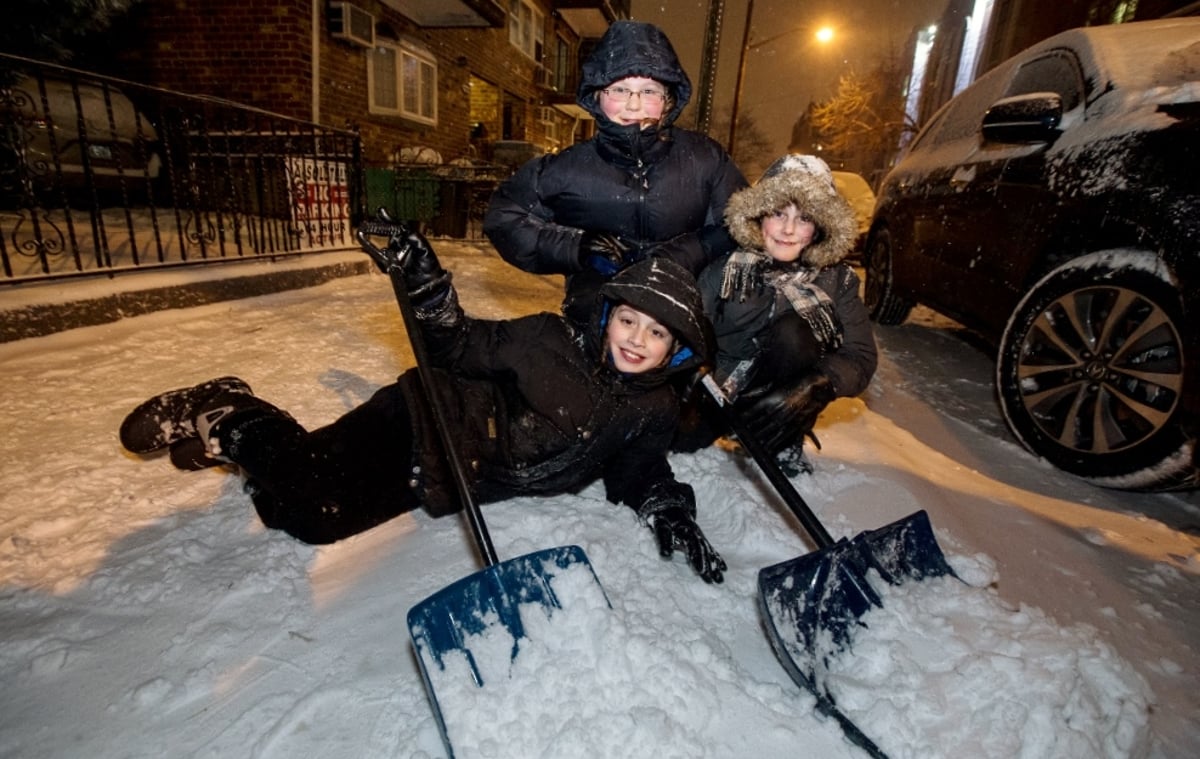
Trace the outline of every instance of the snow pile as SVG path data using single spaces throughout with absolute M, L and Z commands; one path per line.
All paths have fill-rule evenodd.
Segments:
M 995 596 L 947 576 L 889 586 L 876 576 L 874 585 L 884 604 L 862 617 L 866 628 L 855 636 L 852 649 L 830 660 L 822 682 L 851 719 L 861 726 L 888 725 L 892 730 L 871 736 L 892 759 L 938 756 L 1006 757 L 1123 757 L 1144 755 L 1148 745 L 1147 724 L 1152 695 L 1141 677 L 1087 626 L 1061 627 L 1039 609 L 1023 605 L 1013 611 Z
M 461 519 L 405 515 L 342 543 L 313 548 L 261 527 L 237 477 L 218 469 L 189 473 L 120 452 L 116 431 L 124 414 L 151 393 L 233 373 L 314 428 L 361 402 L 411 363 L 388 280 L 372 273 L 305 290 L 130 319 L 120 323 L 1 345 L 0 608 L 0 757 L 160 758 L 165 756 L 356 759 L 446 756 L 407 631 L 406 612 L 431 594 L 481 569 Z M 850 655 L 826 674 L 864 731 L 897 757 L 1029 756 L 1169 758 L 1200 755 L 1197 693 L 1200 542 L 1189 530 L 1200 510 L 1181 496 L 1121 493 L 1088 487 L 1031 458 L 1003 435 L 991 395 L 990 362 L 939 328 L 907 327 L 880 331 L 881 371 L 863 399 L 837 401 L 822 417 L 815 473 L 793 481 L 834 538 L 853 536 L 924 508 L 948 559 L 971 586 L 922 583 L 890 590 Z M 814 550 L 769 487 L 739 455 L 715 448 L 670 460 L 678 476 L 697 490 L 700 525 L 730 565 L 724 585 L 705 585 L 679 557 L 665 562 L 632 510 L 607 503 L 598 484 L 566 497 L 516 499 L 483 507 L 501 560 L 563 545 L 582 545 L 613 608 L 567 605 L 561 615 L 525 615 L 530 631 L 502 694 L 453 680 L 438 694 L 467 713 L 451 725 L 461 756 L 732 759 L 855 758 L 863 756 L 782 668 L 759 621 L 757 570 Z M 561 283 L 518 274 L 488 251 L 440 242 L 438 248 L 472 314 L 499 316 L 558 306 Z M 561 595 L 584 599 L 567 573 Z

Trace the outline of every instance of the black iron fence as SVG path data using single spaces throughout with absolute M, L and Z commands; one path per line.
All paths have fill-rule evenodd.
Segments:
M 275 256 L 354 246 L 352 230 L 364 211 L 367 192 L 358 132 L 321 126 L 218 99 L 186 95 L 0 54 L 0 264 L 4 281 L 15 282 L 252 257 Z

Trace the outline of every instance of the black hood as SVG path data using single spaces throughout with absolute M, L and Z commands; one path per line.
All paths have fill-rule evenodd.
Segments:
M 691 81 L 682 67 L 670 41 L 663 31 L 652 24 L 623 20 L 612 23 L 582 67 L 581 79 L 577 94 L 577 103 L 596 118 L 598 123 L 606 121 L 595 94 L 599 90 L 620 79 L 635 76 L 651 78 L 667 86 L 674 99 L 673 107 L 664 116 L 663 125 L 672 123 L 690 99 Z
M 665 258 L 657 257 L 641 261 L 623 270 L 602 286 L 599 292 L 599 304 L 590 335 L 602 347 L 609 315 L 616 304 L 624 303 L 649 315 L 669 329 L 682 345 L 664 368 L 646 373 L 646 379 L 692 370 L 708 362 L 713 348 L 712 332 L 703 310 L 703 302 L 694 277 L 687 269 Z

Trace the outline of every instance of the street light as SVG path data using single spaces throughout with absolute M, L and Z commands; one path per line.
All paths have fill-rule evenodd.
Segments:
M 727 151 L 734 158 L 738 114 L 743 86 L 748 52 L 792 33 L 809 29 L 810 25 L 804 25 L 788 30 L 751 44 L 749 40 L 750 34 L 754 0 L 747 0 L 746 18 L 740 52 L 737 77 L 731 114 Z M 821 26 L 815 32 L 815 38 L 819 43 L 826 44 L 833 40 L 835 33 L 831 26 Z

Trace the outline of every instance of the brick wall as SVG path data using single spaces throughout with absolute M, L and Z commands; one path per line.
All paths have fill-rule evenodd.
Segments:
M 218 96 L 297 118 L 311 118 L 311 0 L 272 0 L 263 3 L 246 0 L 149 0 L 138 5 L 123 26 L 121 47 L 116 52 L 123 66 L 140 81 L 183 92 Z
M 312 0 L 143 0 L 114 31 L 115 72 L 118 76 L 182 92 L 214 95 L 303 120 L 312 120 Z M 534 63 L 509 44 L 506 28 L 421 28 L 377 0 L 356 0 L 356 4 L 377 16 L 377 33 L 412 40 L 425 46 L 438 61 L 438 124 L 433 126 L 368 112 L 367 49 L 333 38 L 329 32 L 322 0 L 320 18 L 320 124 L 342 128 L 357 125 L 363 137 L 364 157 L 370 165 L 385 165 L 400 147 L 431 147 L 447 161 L 471 154 L 471 75 L 484 80 L 517 104 L 515 139 L 541 140 L 544 130 L 534 114 L 543 94 L 533 83 Z M 500 139 L 499 130 L 489 127 L 489 138 Z

